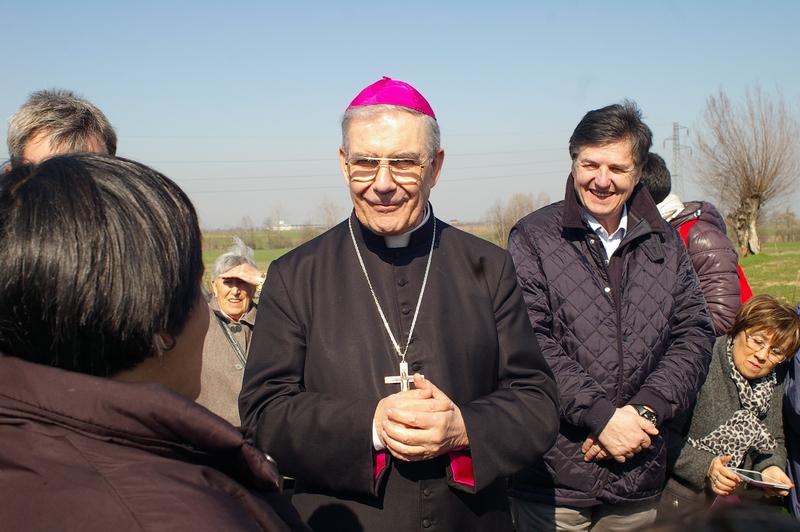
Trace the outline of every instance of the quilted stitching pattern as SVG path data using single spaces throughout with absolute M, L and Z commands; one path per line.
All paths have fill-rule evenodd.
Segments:
M 665 471 L 665 443 L 661 435 L 653 439 L 653 445 L 622 465 L 613 460 L 586 464 L 580 447 L 590 431 L 592 408 L 603 401 L 622 407 L 644 389 L 662 399 L 665 411 L 658 411 L 662 420 L 672 418 L 691 404 L 706 375 L 711 345 L 711 327 L 700 290 L 679 235 L 672 229 L 664 236 L 653 231 L 644 219 L 629 230 L 620 249 L 623 259 L 619 317 L 593 232 L 562 227 L 563 201 L 529 215 L 517 224 L 509 243 L 532 322 L 543 351 L 558 381 L 562 425 L 556 444 L 538 465 L 526 468 L 512 480 L 512 494 L 535 500 L 553 500 L 554 491 L 557 504 L 584 505 L 598 500 L 614 504 L 654 501 L 662 489 Z M 646 253 L 645 246 L 661 251 L 662 258 L 654 261 Z

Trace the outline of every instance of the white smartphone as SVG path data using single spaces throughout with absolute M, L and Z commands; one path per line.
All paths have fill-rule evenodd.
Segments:
M 792 489 L 791 487 L 757 471 L 728 467 L 732 471 L 738 475 L 743 481 L 754 486 L 765 488 L 772 488 L 784 490 Z

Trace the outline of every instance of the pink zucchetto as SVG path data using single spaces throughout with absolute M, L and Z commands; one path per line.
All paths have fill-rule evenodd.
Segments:
M 376 105 L 394 105 L 404 107 L 418 111 L 435 119 L 435 115 L 428 101 L 413 87 L 407 83 L 384 76 L 383 78 L 370 85 L 361 91 L 350 104 L 345 112 L 357 107 Z

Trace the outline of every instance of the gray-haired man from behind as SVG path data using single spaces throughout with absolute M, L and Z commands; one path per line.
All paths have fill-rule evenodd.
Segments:
M 88 152 L 115 155 L 117 147 L 117 135 L 106 116 L 93 104 L 70 91 L 61 89 L 54 89 L 32 92 L 28 99 L 9 120 L 7 140 L 8 150 L 12 167 L 28 164 L 35 164 L 56 154 L 83 152 Z

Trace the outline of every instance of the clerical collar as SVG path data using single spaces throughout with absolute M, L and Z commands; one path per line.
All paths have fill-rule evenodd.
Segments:
M 413 229 L 401 235 L 393 236 L 385 236 L 384 238 L 387 248 L 400 248 L 407 247 L 410 241 L 412 233 L 423 227 L 429 218 L 430 214 L 430 210 L 429 205 L 426 205 L 421 222 Z
M 605 228 L 598 222 L 596 218 L 584 210 L 587 221 L 590 227 L 597 235 L 600 239 L 606 251 L 607 258 L 610 258 L 619 246 L 624 236 L 627 229 L 627 206 L 623 204 L 623 209 L 618 227 L 613 233 L 609 235 Z

